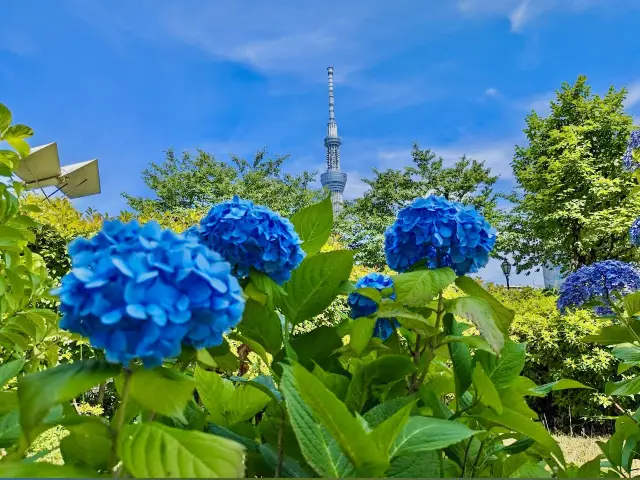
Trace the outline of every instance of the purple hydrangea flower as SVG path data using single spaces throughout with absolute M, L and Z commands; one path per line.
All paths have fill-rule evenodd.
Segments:
M 640 165 L 633 157 L 633 153 L 635 149 L 640 149 L 640 130 L 635 130 L 631 132 L 627 148 L 623 156 L 623 163 L 625 167 L 628 171 L 635 171 Z
M 207 215 L 200 223 L 199 231 L 202 242 L 223 255 L 230 263 L 239 277 L 246 277 L 252 268 L 264 273 L 280 285 L 290 278 L 292 272 L 306 256 L 300 245 L 303 243 L 289 220 L 280 216 L 266 207 L 255 205 L 250 201 L 240 199 L 236 196 L 232 200 L 221 203 L 213 207 Z
M 633 223 L 629 231 L 630 240 L 633 246 L 640 246 L 640 217 L 633 222 Z
M 570 307 L 578 308 L 588 303 L 595 302 L 601 302 L 601 306 L 596 307 L 595 312 L 599 315 L 607 315 L 613 313 L 610 307 L 614 294 L 624 295 L 640 289 L 640 275 L 635 267 L 627 263 L 615 260 L 607 260 L 582 267 L 568 276 L 560 288 L 557 304 L 558 309 L 563 313 Z
M 222 256 L 199 243 L 197 238 L 189 238 L 161 228 L 156 222 L 150 222 L 141 227 L 135 220 L 126 224 L 119 221 L 107 221 L 100 232 L 91 239 L 79 238 L 71 242 L 68 249 L 72 260 L 72 271 L 63 278 L 60 286 L 55 293 L 59 295 L 63 317 L 59 323 L 62 328 L 88 337 L 93 346 L 104 349 L 108 361 L 127 365 L 135 358 L 141 359 L 147 367 L 159 366 L 165 358 L 176 357 L 180 352 L 183 343 L 197 348 L 208 348 L 222 344 L 222 334 L 239 323 L 243 313 L 245 300 L 239 282 L 231 273 L 231 267 Z
M 389 227 L 385 233 L 385 251 L 387 262 L 390 268 L 402 272 L 406 271 L 422 260 L 428 268 L 450 267 L 459 275 L 476 272 L 487 264 L 490 252 L 494 248 L 496 240 L 496 231 L 473 206 L 466 206 L 460 203 L 449 201 L 440 196 L 432 196 L 416 199 L 412 204 L 400 211 L 394 224 Z
M 375 301 L 361 294 L 353 292 L 348 296 L 348 304 L 351 309 L 351 317 L 355 319 L 372 315 L 377 311 L 378 307 Z M 396 296 L 392 279 L 387 275 L 376 273 L 370 273 L 359 279 L 355 286 L 357 288 L 369 287 L 381 291 L 390 288 L 393 290 L 383 297 L 395 300 Z M 386 341 L 399 324 L 395 318 L 382 318 L 377 320 L 372 335 Z

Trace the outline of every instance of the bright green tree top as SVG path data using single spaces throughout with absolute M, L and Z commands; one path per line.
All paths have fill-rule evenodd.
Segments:
M 518 189 L 510 198 L 516 205 L 501 231 L 501 250 L 512 254 L 520 270 L 527 270 L 543 264 L 558 265 L 571 270 L 583 265 L 606 259 L 634 260 L 638 256 L 628 241 L 628 230 L 633 220 L 640 215 L 640 198 L 630 195 L 634 185 L 633 177 L 623 169 L 622 158 L 632 126 L 632 117 L 623 111 L 626 90 L 616 91 L 612 86 L 603 97 L 592 95 L 586 77 L 580 76 L 574 85 L 564 84 L 551 104 L 551 113 L 544 118 L 533 112 L 526 118 L 528 145 L 517 147 L 512 165 Z

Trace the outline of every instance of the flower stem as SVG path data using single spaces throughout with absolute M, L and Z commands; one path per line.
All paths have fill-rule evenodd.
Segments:
M 284 441 L 285 419 L 285 411 L 283 407 L 281 409 L 281 421 L 279 430 L 278 435 L 277 445 L 278 453 L 277 462 L 274 474 L 274 478 L 279 478 L 282 469 L 284 457 L 284 447 L 283 443 Z
M 117 451 L 117 446 L 118 438 L 124 426 L 126 415 L 126 408 L 129 395 L 130 387 L 131 372 L 127 367 L 123 371 L 123 386 L 122 401 L 116 413 L 115 425 L 112 429 L 112 449 L 109 464 L 109 468 L 113 473 L 113 477 L 120 477 L 121 469 L 113 471 L 118 462 Z

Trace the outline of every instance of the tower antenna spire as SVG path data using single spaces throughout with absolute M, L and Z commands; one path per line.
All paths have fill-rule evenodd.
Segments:
M 347 181 L 347 174 L 340 171 L 340 150 L 341 140 L 338 134 L 337 124 L 335 120 L 334 105 L 334 88 L 333 75 L 334 71 L 333 67 L 328 67 L 329 115 L 329 121 L 327 127 L 327 134 L 324 140 L 324 144 L 326 149 L 326 155 L 327 171 L 321 175 L 321 184 L 331 192 L 331 197 L 334 214 L 340 213 L 343 201 L 342 197 Z

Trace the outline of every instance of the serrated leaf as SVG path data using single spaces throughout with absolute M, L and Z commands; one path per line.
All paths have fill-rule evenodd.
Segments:
M 131 397 L 143 407 L 154 412 L 186 422 L 183 413 L 196 388 L 196 383 L 193 379 L 168 368 L 148 369 L 142 368 L 137 370 L 131 375 L 129 391 Z
M 70 364 L 66 364 L 24 376 L 18 379 L 18 394 L 20 406 L 20 421 L 23 431 L 29 440 L 33 440 L 31 433 L 55 405 L 69 401 L 93 387 L 120 374 L 121 367 L 96 360 L 85 360 Z
M 342 451 L 352 463 L 358 472 L 363 475 L 380 476 L 388 466 L 387 458 L 382 458 L 372 439 L 368 436 L 362 424 L 348 411 L 347 407 L 314 376 L 297 363 L 291 367 L 283 365 L 284 371 L 282 385 L 288 409 L 291 410 L 289 397 L 293 388 L 305 404 L 309 405 L 314 415 L 336 441 Z
M 434 450 L 429 451 L 412 453 L 396 457 L 391 461 L 390 466 L 385 475 L 386 478 L 440 478 L 440 470 L 439 466 L 440 454 Z
M 318 252 L 327 241 L 331 233 L 333 225 L 333 214 L 331 198 L 328 195 L 324 200 L 315 204 L 306 207 L 300 210 L 291 216 L 290 220 L 299 236 L 303 241 L 302 248 L 308 255 L 312 255 Z
M 348 279 L 353 265 L 353 251 L 333 251 L 324 253 L 319 253 L 306 258 L 292 274 L 291 279 L 283 286 L 287 294 L 283 301 L 284 313 L 288 320 L 294 325 L 313 317 L 319 314 L 332 303 L 338 292 L 342 283 Z
M 286 478 L 310 478 L 308 473 L 304 471 L 304 470 L 297 461 L 290 457 L 284 455 L 281 467 L 280 476 Z M 278 463 L 278 454 L 277 449 L 272 446 L 273 445 L 262 443 L 259 448 L 260 452 L 268 465 L 275 470 Z
M 487 341 L 494 351 L 498 353 L 502 350 L 505 340 L 504 335 L 497 326 L 494 319 L 492 310 L 484 300 L 473 297 L 459 297 L 452 300 L 448 305 L 448 311 L 454 314 L 469 320 L 477 327 L 481 334 Z
M 406 423 L 414 406 L 413 402 L 404 406 L 397 411 L 390 417 L 377 425 L 369 434 L 381 453 L 388 456 L 391 448 L 402 429 Z
M 244 474 L 244 447 L 236 442 L 217 436 L 197 431 L 176 429 L 155 422 L 129 425 L 125 428 L 118 438 L 117 451 L 127 471 L 137 478 L 242 478 Z
M 401 304 L 409 306 L 425 306 L 443 290 L 447 286 L 454 282 L 456 275 L 450 268 L 442 268 L 431 270 L 421 270 L 397 275 L 392 277 L 396 294 L 396 301 Z

